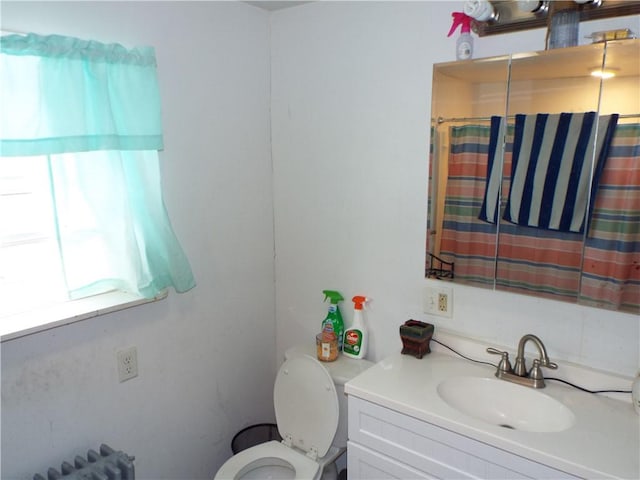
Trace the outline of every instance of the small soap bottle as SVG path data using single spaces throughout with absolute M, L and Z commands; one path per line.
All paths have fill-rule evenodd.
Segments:
M 640 370 L 633 382 L 632 389 L 632 400 L 635 411 L 640 416 Z

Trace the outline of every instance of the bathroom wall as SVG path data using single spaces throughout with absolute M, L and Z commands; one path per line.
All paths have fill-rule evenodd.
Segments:
M 71 35 L 132 46 L 149 44 L 156 48 L 163 112 L 165 151 L 161 155 L 166 203 L 176 232 L 191 262 L 198 286 L 182 296 L 171 292 L 168 299 L 1 344 L 2 409 L 1 479 L 26 479 L 105 442 L 136 457 L 136 476 L 139 480 L 212 478 L 219 465 L 231 455 L 230 442 L 233 434 L 248 424 L 273 420 L 272 387 L 276 369 L 274 299 L 272 195 L 269 129 L 269 46 L 268 12 L 237 2 L 114 2 L 31 3 L 2 1 L 2 29 Z M 138 347 L 139 377 L 118 384 L 115 350 L 133 345 Z
M 443 328 L 513 348 L 519 336 L 529 331 L 541 335 L 552 355 L 631 375 L 638 363 L 638 320 L 630 316 L 500 293 L 455 287 L 453 320 L 441 320 L 421 314 L 426 210 L 426 165 L 432 63 L 454 59 L 455 38 L 445 39 L 452 10 L 462 2 L 312 2 L 270 14 L 239 2 L 2 2 L 2 29 L 67 34 L 130 46 L 148 44 L 157 48 L 166 148 L 162 154 L 165 200 L 176 231 L 192 263 L 198 285 L 193 291 L 158 302 L 2 344 L 1 478 L 25 479 L 104 441 L 136 456 L 137 479 L 207 479 L 230 454 L 229 439 L 244 425 L 272 419 L 272 383 L 285 347 L 312 340 L 325 313 L 321 289 L 336 288 L 349 297 L 359 292 L 374 298 L 367 316 L 373 328 L 371 358 L 377 360 L 399 349 L 398 326 L 410 317 L 431 321 Z M 544 32 L 538 30 L 476 40 L 476 56 L 543 48 Z M 117 383 L 115 350 L 137 345 L 140 377 L 121 384 Z M 277 247 L 274 272 L 274 208 Z M 632 17 L 633 28 L 640 32 L 638 17 Z
M 343 306 L 348 321 L 352 318 L 350 297 L 359 293 L 373 298 L 367 314 L 372 331 L 369 358 L 379 360 L 401 348 L 397 327 L 409 318 L 433 322 L 439 328 L 514 350 L 519 338 L 528 332 L 540 335 L 553 359 L 570 361 L 621 374 L 634 375 L 639 365 L 640 322 L 636 316 L 511 294 L 460 286 L 454 288 L 453 319 L 443 319 L 422 313 L 425 235 L 427 159 L 432 63 L 455 60 L 455 37 L 447 38 L 451 12 L 463 2 L 322 2 L 276 12 L 272 16 L 272 115 L 276 249 L 276 309 L 279 354 L 290 345 L 312 341 L 326 310 L 321 291 L 327 288 L 340 290 L 347 299 Z M 475 57 L 544 49 L 546 30 L 540 29 L 475 39 Z M 640 16 L 581 24 L 581 43 L 590 32 L 616 27 L 628 27 L 640 33 Z

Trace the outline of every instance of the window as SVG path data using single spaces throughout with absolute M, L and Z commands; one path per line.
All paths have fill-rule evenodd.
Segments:
M 0 96 L 3 106 L 0 116 L 0 300 L 0 316 L 7 315 L 116 290 L 130 293 L 136 297 L 153 298 L 169 286 L 182 293 L 195 285 L 189 264 L 171 228 L 162 197 L 158 150 L 163 149 L 155 56 L 151 48 L 128 50 L 117 44 L 106 44 L 67 37 L 30 35 L 12 35 L 0 37 Z
M 0 303 L 0 316 L 18 313 L 30 308 L 36 308 L 67 300 L 63 274 L 57 246 L 47 169 L 46 157 L 2 158 L 0 162 L 0 210 L 2 218 L 0 225 L 0 288 L 2 301 Z

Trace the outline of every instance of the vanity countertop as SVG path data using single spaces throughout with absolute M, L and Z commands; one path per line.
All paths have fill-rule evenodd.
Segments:
M 520 431 L 489 424 L 463 414 L 451 407 L 440 398 L 436 388 L 443 380 L 456 376 L 473 376 L 494 378 L 495 369 L 441 353 L 433 352 L 420 359 L 398 353 L 386 358 L 345 385 L 345 393 L 352 395 L 529 459 L 583 478 L 617 478 L 640 479 L 640 417 L 635 412 L 631 403 L 596 394 L 589 394 L 558 382 L 548 381 L 546 387 L 537 391 L 556 399 L 572 410 L 576 418 L 575 422 L 568 430 L 548 433 Z

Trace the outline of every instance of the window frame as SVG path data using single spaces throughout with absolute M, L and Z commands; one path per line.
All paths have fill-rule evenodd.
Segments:
M 6 316 L 0 318 L 0 343 L 2 343 L 19 338 L 115 312 L 165 299 L 169 295 L 166 289 L 153 298 L 146 298 L 120 291 L 112 291 L 97 295 L 83 298 L 54 305 Z

